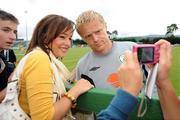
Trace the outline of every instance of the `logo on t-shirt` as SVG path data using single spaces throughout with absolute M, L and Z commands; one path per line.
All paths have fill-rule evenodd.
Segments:
M 101 67 L 91 67 L 93 68 L 89 69 L 89 71 L 95 71 Z

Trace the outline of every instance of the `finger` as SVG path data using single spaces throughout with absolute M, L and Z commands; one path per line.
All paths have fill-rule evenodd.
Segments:
M 94 88 L 94 85 L 91 84 L 90 89 Z
M 166 44 L 162 44 L 160 47 L 160 61 L 165 60 L 163 59 L 167 59 L 168 55 L 167 57 L 166 46 Z
M 129 62 L 130 64 L 132 60 L 133 62 L 133 55 L 131 51 L 127 50 L 126 52 L 125 50 L 124 62 L 128 64 Z
M 134 52 L 133 55 L 134 61 L 137 63 L 139 63 L 138 59 L 137 52 Z
M 167 47 L 166 48 L 167 58 L 169 58 L 170 62 L 172 59 L 172 49 L 170 44 L 169 44 L 165 46 Z
M 161 39 L 155 43 L 155 45 L 159 45 L 166 44 L 170 44 L 167 40 Z
M 152 64 L 147 64 L 145 65 L 149 68 L 147 69 L 152 69 L 154 65 Z

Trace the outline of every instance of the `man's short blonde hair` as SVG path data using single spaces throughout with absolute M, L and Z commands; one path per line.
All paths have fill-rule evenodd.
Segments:
M 106 23 L 102 15 L 98 13 L 97 12 L 92 10 L 87 10 L 89 11 L 86 11 L 80 14 L 78 18 L 76 20 L 76 29 L 79 34 L 79 29 L 78 31 L 79 28 L 82 24 L 91 22 L 95 20 L 99 20 L 103 25 L 104 23 L 105 28 L 106 27 Z

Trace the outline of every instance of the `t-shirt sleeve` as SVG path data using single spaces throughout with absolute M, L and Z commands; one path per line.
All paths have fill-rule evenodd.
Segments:
M 54 114 L 53 95 L 53 87 L 52 80 L 53 76 L 49 58 L 45 53 L 41 52 L 38 53 L 30 55 L 28 60 L 27 61 L 25 66 L 24 67 L 24 71 L 23 78 L 25 79 L 27 96 L 30 112 L 31 118 L 34 120 L 48 119 L 49 120 L 53 119 Z
M 80 78 L 80 70 L 78 69 L 80 69 L 78 64 L 77 63 L 76 70 L 76 80 L 79 80 Z

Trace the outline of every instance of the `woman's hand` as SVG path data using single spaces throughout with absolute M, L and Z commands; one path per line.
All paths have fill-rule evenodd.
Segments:
M 89 81 L 84 79 L 79 79 L 81 80 L 78 80 L 76 84 L 67 92 L 73 96 L 73 97 L 78 98 L 78 96 L 79 96 L 84 93 L 88 91 L 89 90 L 94 87 Z
M 0 104 L 2 102 L 6 95 L 6 88 L 1 91 L 0 92 Z

